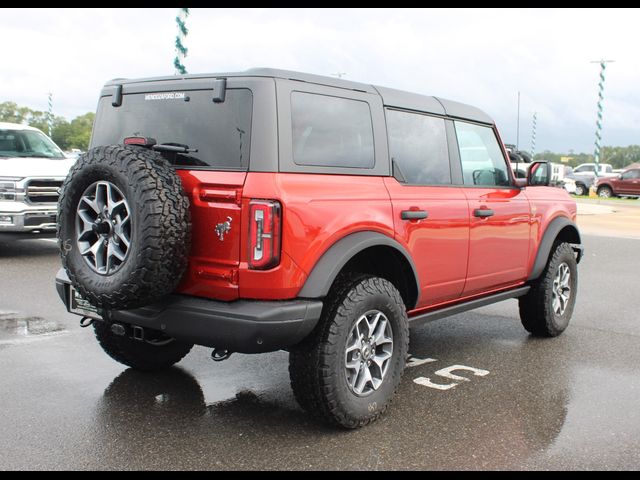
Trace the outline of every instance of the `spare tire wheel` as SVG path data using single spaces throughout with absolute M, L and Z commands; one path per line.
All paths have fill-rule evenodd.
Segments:
M 58 206 L 58 239 L 63 265 L 73 285 L 83 297 L 96 306 L 105 309 L 130 309 L 153 303 L 176 288 L 187 267 L 191 236 L 189 200 L 174 169 L 160 153 L 137 146 L 113 145 L 93 148 L 79 157 L 62 186 Z

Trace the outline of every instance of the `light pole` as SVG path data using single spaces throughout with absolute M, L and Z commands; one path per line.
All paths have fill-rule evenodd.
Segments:
M 595 137 L 595 142 L 594 161 L 596 168 L 595 176 L 599 177 L 599 165 L 601 142 L 601 137 L 603 110 L 603 94 L 605 77 L 604 73 L 607 63 L 615 62 L 612 60 L 603 60 L 593 61 L 590 63 L 599 63 L 601 68 L 600 73 L 599 90 L 598 94 L 597 113 L 597 117 Z
M 537 118 L 537 112 L 534 112 L 533 116 L 532 127 L 531 149 L 531 156 L 533 160 L 533 158 L 535 154 L 536 132 Z
M 48 132 L 48 136 L 51 137 L 52 135 L 52 126 L 53 122 L 52 107 L 52 94 L 53 93 L 49 92 L 48 97 L 48 111 L 47 116 Z
M 186 27 L 186 18 L 189 14 L 189 8 L 181 8 L 175 20 L 177 25 L 178 31 L 175 41 L 175 46 L 176 56 L 174 59 L 175 74 L 186 74 L 187 71 L 183 63 L 188 51 L 184 44 L 184 40 L 188 33 L 188 29 Z

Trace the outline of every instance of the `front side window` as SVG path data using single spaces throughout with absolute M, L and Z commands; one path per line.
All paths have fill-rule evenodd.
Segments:
M 579 172 L 591 172 L 595 173 L 595 166 L 593 165 L 584 165 L 579 167 L 574 171 Z
M 445 123 L 444 119 L 424 115 L 393 110 L 387 110 L 387 124 L 390 155 L 408 184 L 423 185 L 438 185 L 451 184 L 451 177 Z
M 455 121 L 455 126 L 458 142 L 463 173 L 463 180 L 465 185 L 486 186 L 510 186 L 510 179 L 502 150 L 492 128 L 459 121 Z
M 292 148 L 294 164 L 300 165 L 355 168 L 374 168 L 374 147 L 371 114 L 368 103 L 357 100 L 300 92 L 291 92 Z
M 640 170 L 630 170 L 621 175 L 621 179 L 626 180 L 631 180 L 640 178 Z

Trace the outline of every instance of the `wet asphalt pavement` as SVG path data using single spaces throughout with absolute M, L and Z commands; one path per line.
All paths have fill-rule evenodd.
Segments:
M 161 375 L 141 374 L 115 363 L 102 352 L 89 329 L 80 329 L 76 317 L 67 313 L 55 293 L 53 278 L 60 265 L 55 244 L 49 240 L 0 241 L 0 469 L 636 469 L 640 468 L 640 314 L 639 240 L 585 236 L 586 255 L 579 267 L 579 295 L 572 323 L 562 337 L 546 340 L 530 338 L 519 323 L 515 299 L 435 322 L 412 331 L 410 352 L 414 357 L 390 410 L 376 423 L 357 431 L 334 430 L 312 421 L 296 404 L 288 382 L 287 352 L 253 355 L 235 354 L 223 363 L 212 363 L 209 349 L 197 347 L 175 368 Z M 453 371 L 468 381 L 450 379 L 447 368 L 456 365 L 477 369 Z

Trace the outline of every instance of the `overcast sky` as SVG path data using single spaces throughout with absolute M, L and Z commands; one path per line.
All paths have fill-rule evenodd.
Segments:
M 345 72 L 348 79 L 462 101 L 481 108 L 495 119 L 506 143 L 516 143 L 517 97 L 521 91 L 519 147 L 530 150 L 532 114 L 538 112 L 536 150 L 593 152 L 599 67 L 589 61 L 603 58 L 616 60 L 606 68 L 603 145 L 640 144 L 640 57 L 638 37 L 640 10 L 501 10 L 416 10 L 250 9 L 246 10 L 193 8 L 187 20 L 189 32 L 185 43 L 189 51 L 185 63 L 189 73 L 239 71 L 254 67 L 273 67 L 326 75 Z M 140 77 L 173 74 L 176 9 L 1 9 L 0 28 L 3 40 L 3 65 L 0 71 L 0 102 L 9 100 L 36 109 L 47 110 L 47 92 L 54 92 L 54 113 L 69 119 L 95 109 L 100 88 L 109 79 L 119 77 Z

